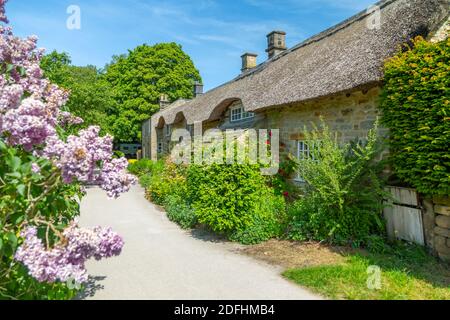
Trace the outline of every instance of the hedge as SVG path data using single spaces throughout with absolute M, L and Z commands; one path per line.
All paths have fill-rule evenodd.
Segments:
M 450 195 L 450 48 L 450 39 L 437 43 L 431 43 L 416 37 L 412 47 L 406 47 L 394 57 L 386 62 L 385 69 L 384 87 L 381 104 L 383 124 L 391 130 L 389 140 L 392 165 L 396 175 L 403 181 L 425 195 Z

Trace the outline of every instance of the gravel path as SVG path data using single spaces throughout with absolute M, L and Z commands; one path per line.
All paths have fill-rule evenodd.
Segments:
M 92 279 L 81 299 L 142 299 L 195 300 L 206 299 L 210 300 L 253 299 L 317 299 L 318 297 L 299 287 L 283 279 L 280 275 L 281 270 L 238 253 L 239 245 L 215 239 L 199 231 L 190 232 L 181 230 L 178 226 L 169 221 L 164 213 L 157 207 L 145 200 L 143 190 L 139 187 L 134 187 L 131 191 L 117 200 L 108 200 L 103 191 L 96 188 L 89 189 L 87 197 L 82 201 L 82 213 L 80 222 L 84 227 L 97 225 L 110 226 L 124 237 L 125 245 L 122 254 L 118 257 L 101 261 L 90 261 L 87 266 Z

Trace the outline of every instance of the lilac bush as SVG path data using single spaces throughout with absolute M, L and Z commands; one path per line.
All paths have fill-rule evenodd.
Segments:
M 67 92 L 50 83 L 47 79 L 43 78 L 43 73 L 39 64 L 45 50 L 37 49 L 37 37 L 33 36 L 26 39 L 21 39 L 13 35 L 11 28 L 0 26 L 0 60 L 6 72 L 0 75 L 0 132 L 11 146 L 21 146 L 28 151 L 42 152 L 43 156 L 53 159 L 56 166 L 60 169 L 65 182 L 69 183 L 76 181 L 86 183 L 100 183 L 112 197 L 117 197 L 120 193 L 128 190 L 130 185 L 135 182 L 135 178 L 127 174 L 123 164 L 125 160 L 113 161 L 112 156 L 113 139 L 111 136 L 99 137 L 100 127 L 93 127 L 80 131 L 79 136 L 69 136 L 66 141 L 57 135 L 57 124 L 80 124 L 83 120 L 73 116 L 68 112 L 60 109 L 66 102 L 69 96 Z M 2 0 L 0 4 L 0 21 L 7 22 L 4 7 L 6 1 Z M 101 170 L 105 165 L 105 171 L 96 175 L 95 170 Z
M 121 237 L 109 228 L 96 227 L 93 229 L 86 229 L 80 228 L 74 223 L 64 231 L 63 236 L 64 244 L 60 244 L 50 249 L 46 248 L 42 240 L 37 237 L 38 232 L 36 227 L 27 227 L 22 233 L 24 240 L 23 246 L 19 247 L 15 255 L 15 259 L 27 266 L 31 275 L 39 281 L 51 283 L 57 281 L 65 282 L 70 280 L 74 280 L 78 283 L 85 283 L 88 279 L 88 275 L 85 268 L 85 261 L 92 258 L 99 260 L 103 258 L 109 258 L 120 254 L 124 243 Z
M 24 39 L 14 36 L 11 28 L 7 26 L 8 20 L 5 14 L 5 0 L 0 0 L 0 188 L 0 243 L 4 247 L 0 252 L 0 295 L 11 296 L 10 291 L 24 281 L 13 278 L 20 274 L 15 263 L 20 261 L 27 269 L 29 274 L 39 282 L 52 283 L 74 279 L 78 282 L 86 282 L 87 275 L 84 265 L 86 260 L 107 258 L 120 254 L 124 243 L 120 236 L 108 228 L 82 229 L 72 220 L 80 212 L 76 197 L 80 191 L 70 191 L 70 185 L 79 190 L 79 184 L 95 183 L 105 190 L 108 196 L 114 198 L 127 191 L 136 182 L 136 178 L 127 172 L 127 160 L 113 158 L 113 136 L 99 137 L 100 128 L 95 126 L 82 130 L 78 134 L 65 137 L 64 127 L 80 124 L 83 120 L 62 109 L 69 97 L 69 93 L 46 80 L 39 65 L 45 50 L 37 48 L 37 37 L 33 36 Z M 39 230 L 44 230 L 45 237 L 39 239 Z M 60 194 L 62 190 L 71 194 Z M 15 238 L 20 233 L 21 239 Z M 18 292 L 19 297 L 24 293 Z
M 46 146 L 43 151 L 43 156 L 53 160 L 55 164 L 61 171 L 64 182 L 69 183 L 76 181 L 87 183 L 92 182 L 100 184 L 102 188 L 108 192 L 108 196 L 116 198 L 122 193 L 128 191 L 131 185 L 136 182 L 136 177 L 127 173 L 127 161 L 125 158 L 117 159 L 113 159 L 112 155 L 113 143 L 113 138 L 107 134 L 105 137 L 98 137 L 100 127 L 92 126 L 87 129 L 80 131 L 78 136 L 69 136 L 66 142 L 56 136 L 52 136 L 47 139 Z M 99 161 L 102 163 L 101 170 L 97 170 Z

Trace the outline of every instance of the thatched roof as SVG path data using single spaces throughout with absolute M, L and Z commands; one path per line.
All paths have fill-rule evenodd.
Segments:
M 376 3 L 381 9 L 381 29 L 371 29 L 367 27 L 368 21 L 372 17 L 365 11 L 301 43 L 279 55 L 263 63 L 233 80 L 185 103 L 177 103 L 152 116 L 152 124 L 175 123 L 183 114 L 189 124 L 199 121 L 218 119 L 227 106 L 235 100 L 240 99 L 248 112 L 309 100 L 379 83 L 382 77 L 382 68 L 384 61 L 398 50 L 400 45 L 419 35 L 427 37 L 431 33 L 436 31 L 448 17 L 450 0 L 386 0 Z

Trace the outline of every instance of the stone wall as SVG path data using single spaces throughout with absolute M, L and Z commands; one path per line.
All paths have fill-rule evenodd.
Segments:
M 346 142 L 357 139 L 365 139 L 369 130 L 373 127 L 379 113 L 378 107 L 379 103 L 380 87 L 375 87 L 369 90 L 361 90 L 329 97 L 312 101 L 266 111 L 267 123 L 268 128 L 273 129 L 280 129 L 280 139 L 282 144 L 286 146 L 286 151 L 296 155 L 297 141 L 304 139 L 303 134 L 304 127 L 310 130 L 312 126 L 311 123 L 320 124 L 320 119 L 323 119 L 332 132 L 336 132 L 343 142 Z M 388 131 L 380 127 L 380 134 L 385 135 Z
M 434 216 L 434 225 L 431 244 L 432 248 L 435 252 L 441 259 L 445 261 L 450 262 L 450 197 L 436 197 L 432 200 L 428 200 L 427 213 L 427 215 L 430 215 L 429 211 L 431 208 L 428 204 L 432 203 L 432 213 Z
M 142 125 L 142 151 L 141 156 L 144 158 L 151 158 L 151 119 L 147 119 L 149 120 L 144 121 Z

